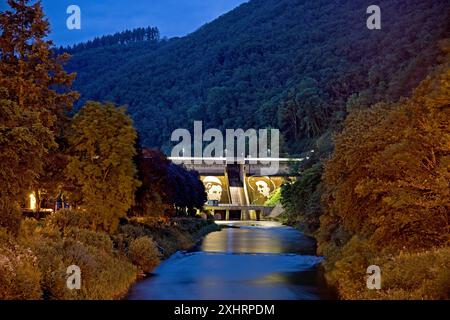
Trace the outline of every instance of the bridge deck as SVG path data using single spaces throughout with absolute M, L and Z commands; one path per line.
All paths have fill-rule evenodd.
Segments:
M 244 205 L 224 204 L 219 204 L 218 206 L 214 206 L 206 205 L 203 207 L 207 210 L 247 210 L 264 211 L 271 210 L 275 207 L 268 206 L 256 205 Z

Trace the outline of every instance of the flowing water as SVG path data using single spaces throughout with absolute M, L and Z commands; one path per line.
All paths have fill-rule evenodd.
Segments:
M 186 300 L 220 299 L 227 300 L 263 300 L 331 299 L 333 295 L 326 285 L 322 274 L 316 267 L 323 259 L 314 255 L 315 247 L 314 241 L 292 228 L 273 222 L 235 221 L 237 222 L 224 222 L 231 228 L 225 228 L 218 232 L 208 234 L 199 245 L 187 252 L 178 252 L 160 264 L 152 276 L 137 283 L 130 291 L 127 299 Z

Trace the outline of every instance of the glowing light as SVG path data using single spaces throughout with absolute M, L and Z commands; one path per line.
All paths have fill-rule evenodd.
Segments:
M 31 210 L 35 210 L 36 208 L 36 198 L 33 192 L 29 195 L 29 199 L 30 203 L 29 207 Z

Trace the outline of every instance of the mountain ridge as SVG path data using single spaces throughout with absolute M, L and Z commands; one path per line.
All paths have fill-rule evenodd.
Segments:
M 401 1 L 378 1 L 382 11 L 382 30 L 367 30 L 366 25 L 368 1 L 324 1 L 283 0 L 275 2 L 268 0 L 253 0 L 240 6 L 184 37 L 170 39 L 154 45 L 142 43 L 95 48 L 75 53 L 67 68 L 78 73 L 74 88 L 82 93 L 81 104 L 88 100 L 104 100 L 127 106 L 145 146 L 170 149 L 170 133 L 177 128 L 191 128 L 194 120 L 204 120 L 205 127 L 226 128 L 252 128 L 273 127 L 281 129 L 286 150 L 294 154 L 326 132 L 338 126 L 351 106 L 364 107 L 379 101 L 394 100 L 407 95 L 430 70 L 439 55 L 438 41 L 448 36 L 446 1 L 437 0 L 432 3 L 414 0 L 405 4 Z

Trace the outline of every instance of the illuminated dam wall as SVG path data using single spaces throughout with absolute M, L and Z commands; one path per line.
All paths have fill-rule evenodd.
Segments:
M 290 174 L 290 164 L 295 161 L 302 161 L 302 159 L 277 159 L 279 169 L 275 175 L 262 175 L 264 164 L 259 163 L 252 159 L 246 160 L 240 163 L 229 163 L 225 160 L 219 163 L 207 164 L 202 159 L 186 158 L 170 158 L 176 163 L 182 163 L 186 168 L 198 171 L 205 188 L 208 201 L 205 206 L 205 209 L 211 212 L 217 219 L 224 220 L 259 220 L 271 214 L 275 207 L 266 206 L 266 201 L 280 188 L 282 184 L 288 180 L 295 179 Z

